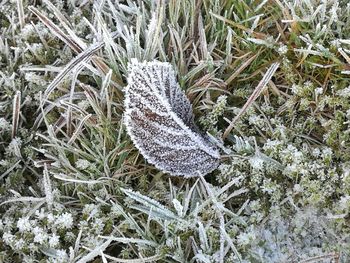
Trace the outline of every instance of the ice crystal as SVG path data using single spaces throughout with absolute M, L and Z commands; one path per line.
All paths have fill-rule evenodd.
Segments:
M 17 223 L 17 226 L 19 230 L 19 232 L 25 232 L 30 231 L 32 227 L 30 221 L 29 222 L 28 218 L 20 218 Z
M 91 163 L 89 161 L 81 159 L 78 159 L 75 164 L 76 164 L 76 167 L 83 170 L 88 169 L 91 165 Z
M 277 49 L 279 50 L 277 50 L 280 55 L 285 55 L 288 51 L 288 47 L 286 45 L 282 45 Z
M 63 228 L 68 229 L 72 228 L 73 224 L 73 219 L 72 215 L 68 213 L 64 213 L 56 218 L 55 224 L 59 226 L 60 228 L 65 229 Z
M 45 233 L 43 229 L 39 227 L 35 227 L 32 232 L 33 232 L 34 236 L 34 242 L 37 243 L 42 244 L 46 241 L 48 237 L 47 233 Z
M 11 127 L 10 123 L 4 118 L 0 118 L 0 132 L 5 131 L 10 129 Z
M 58 236 L 55 234 L 53 234 L 49 239 L 49 243 L 50 247 L 54 248 L 58 246 L 59 244 L 59 236 Z
M 199 173 L 206 174 L 214 170 L 218 165 L 219 157 L 219 153 L 217 149 L 209 140 L 206 136 L 202 135 L 194 123 L 193 118 L 192 107 L 189 101 L 177 83 L 175 77 L 175 73 L 170 64 L 159 62 L 145 62 L 141 63 L 133 61 L 130 67 L 130 71 L 126 93 L 125 106 L 126 110 L 125 115 L 125 122 L 128 132 L 136 146 L 147 160 L 159 169 L 167 172 L 173 175 L 181 175 L 187 177 L 195 176 Z

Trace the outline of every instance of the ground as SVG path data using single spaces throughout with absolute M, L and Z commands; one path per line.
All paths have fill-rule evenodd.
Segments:
M 345 0 L 241 0 L 182 0 L 92 1 L 86 0 L 54 1 L 0 0 L 0 262 L 318 262 L 350 262 L 350 84 L 350 4 Z M 170 63 L 176 74 L 177 81 L 192 105 L 194 120 L 200 131 L 220 148 L 220 164 L 212 173 L 195 177 L 172 176 L 146 161 L 133 142 L 125 126 L 124 100 L 131 59 L 138 61 L 157 61 Z

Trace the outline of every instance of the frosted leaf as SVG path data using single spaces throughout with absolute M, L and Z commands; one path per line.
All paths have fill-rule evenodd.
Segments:
M 133 60 L 129 67 L 128 86 L 126 87 L 125 106 L 125 123 L 129 134 L 136 147 L 138 148 L 147 161 L 153 164 L 159 169 L 174 175 L 178 175 L 189 177 L 198 175 L 198 172 L 204 175 L 214 170 L 218 165 L 220 156 L 217 147 L 212 144 L 207 136 L 200 133 L 194 122 L 191 104 L 177 83 L 174 71 L 169 63 L 157 62 L 157 61 L 141 63 Z

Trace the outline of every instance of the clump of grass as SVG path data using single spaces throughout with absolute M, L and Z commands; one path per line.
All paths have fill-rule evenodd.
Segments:
M 347 262 L 349 258 L 350 161 L 349 148 L 349 125 L 350 113 L 348 78 L 350 5 L 340 0 L 320 2 L 316 0 L 260 1 L 108 1 L 43 1 L 42 5 L 31 6 L 27 1 L 4 1 L 0 5 L 0 200 L 0 262 L 34 262 L 44 260 L 51 262 L 282 262 Z M 128 137 L 123 124 L 123 89 L 126 85 L 127 66 L 132 58 L 149 61 L 157 60 L 170 62 L 178 73 L 178 81 L 192 103 L 198 125 L 209 132 L 225 151 L 219 169 L 206 177 L 187 179 L 168 176 L 145 162 Z M 274 73 L 267 78 L 265 74 L 271 65 Z

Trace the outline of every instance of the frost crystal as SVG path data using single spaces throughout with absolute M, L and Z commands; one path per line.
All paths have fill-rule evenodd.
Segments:
M 49 246 L 52 248 L 54 248 L 58 246 L 59 244 L 59 236 L 58 236 L 55 234 L 54 234 L 50 237 L 49 242 Z
M 32 227 L 30 222 L 28 218 L 26 217 L 24 218 L 20 218 L 17 223 L 17 226 L 19 230 L 19 232 L 23 232 L 30 231 Z
M 65 229 L 69 229 L 72 228 L 73 224 L 73 218 L 71 214 L 69 213 L 65 213 L 60 215 L 56 218 L 55 224 L 59 226 L 59 228 Z
M 128 85 L 126 89 L 125 107 L 126 111 L 125 116 L 125 123 L 129 134 L 135 145 L 149 162 L 153 164 L 159 169 L 167 172 L 173 175 L 178 175 L 189 177 L 198 175 L 198 172 L 204 175 L 214 170 L 218 165 L 220 156 L 217 148 L 209 140 L 207 136 L 200 133 L 193 120 L 192 106 L 176 81 L 174 71 L 169 63 L 155 62 L 145 62 L 141 63 L 133 61 L 129 68 Z
M 33 232 L 34 236 L 34 241 L 35 243 L 44 244 L 42 243 L 46 242 L 47 238 L 48 238 L 48 234 L 44 232 L 42 228 L 38 227 L 35 227 L 32 232 Z

